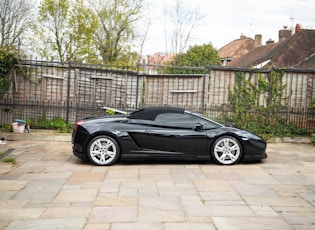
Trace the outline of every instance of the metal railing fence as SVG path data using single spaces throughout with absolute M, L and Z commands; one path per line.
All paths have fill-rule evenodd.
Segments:
M 71 123 L 80 118 L 101 115 L 105 115 L 108 108 L 130 112 L 141 107 L 156 106 L 169 106 L 182 107 L 203 113 L 213 118 L 220 118 L 223 114 L 232 116 L 235 112 L 235 108 L 231 108 L 230 101 L 231 95 L 237 91 L 239 77 L 246 82 L 249 94 L 263 88 L 266 91 L 259 91 L 258 106 L 269 108 L 277 97 L 277 113 L 288 123 L 307 129 L 315 129 L 315 111 L 312 107 L 315 99 L 315 70 L 290 69 L 282 71 L 280 75 L 278 70 L 240 69 L 206 66 L 202 68 L 192 68 L 178 67 L 184 70 L 185 74 L 174 74 L 166 73 L 165 69 L 170 67 L 161 66 L 143 65 L 136 67 L 129 66 L 115 67 L 69 63 L 63 63 L 34 60 L 21 60 L 10 75 L 12 82 L 9 90 L 0 101 L 0 125 L 11 124 L 15 119 L 19 119 L 36 121 L 43 117 L 49 119 L 60 117 Z M 253 114 L 258 111 L 247 111 Z

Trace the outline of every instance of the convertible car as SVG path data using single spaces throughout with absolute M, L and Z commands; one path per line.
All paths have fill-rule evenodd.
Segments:
M 250 132 L 235 128 L 225 126 L 199 114 L 181 108 L 163 107 L 152 107 L 138 110 L 128 115 L 119 115 L 88 118 L 76 121 L 72 135 L 72 146 L 74 155 L 84 160 L 89 161 L 95 165 L 106 166 L 111 165 L 120 159 L 131 157 L 160 158 L 170 158 L 212 160 L 217 164 L 230 165 L 243 161 L 254 161 L 261 160 L 266 158 L 266 142 L 258 136 Z

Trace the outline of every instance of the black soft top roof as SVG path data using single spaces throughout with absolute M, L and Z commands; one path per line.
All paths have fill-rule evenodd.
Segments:
M 155 120 L 156 116 L 163 113 L 184 113 L 185 109 L 181 108 L 167 107 L 151 107 L 149 108 L 144 108 L 136 111 L 130 114 L 128 118 L 130 119 L 134 119 L 151 120 Z

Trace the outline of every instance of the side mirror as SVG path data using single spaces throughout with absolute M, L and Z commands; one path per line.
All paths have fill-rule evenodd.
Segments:
M 233 126 L 230 122 L 226 122 L 222 124 L 225 126 L 228 127 L 233 127 Z
M 196 125 L 194 129 L 195 131 L 199 131 L 203 129 L 204 125 L 204 124 L 199 122 L 197 123 L 196 124 Z

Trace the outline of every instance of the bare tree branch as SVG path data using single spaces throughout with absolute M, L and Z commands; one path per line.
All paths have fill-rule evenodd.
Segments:
M 176 0 L 175 4 L 167 14 L 166 17 L 169 21 L 172 27 L 170 33 L 170 52 L 176 54 L 184 52 L 188 45 L 191 38 L 191 35 L 197 24 L 201 19 L 199 15 L 199 9 L 192 9 L 192 10 L 185 8 L 181 0 Z M 166 35 L 167 31 L 165 28 L 165 40 L 167 40 Z M 166 25 L 163 26 L 166 28 Z
M 0 48 L 13 49 L 18 50 L 22 44 L 27 31 L 29 28 L 29 26 L 33 19 L 33 14 L 35 7 L 34 1 L 30 0 L 31 1 L 19 0 L 1 0 L 0 3 Z

